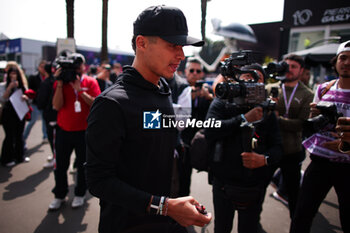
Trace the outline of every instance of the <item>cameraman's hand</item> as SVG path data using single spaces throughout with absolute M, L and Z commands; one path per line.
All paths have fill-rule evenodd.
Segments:
M 62 69 L 63 68 L 58 68 L 55 72 L 53 76 L 54 76 L 54 77 L 56 80 L 58 76 L 59 78 L 60 73 L 61 75 Z M 60 81 L 62 81 L 61 79 Z
M 341 141 L 345 142 L 350 143 L 350 117 L 339 117 L 337 122 L 336 129 L 340 137 Z
M 276 104 L 277 106 L 279 98 L 278 97 L 274 97 L 270 96 L 270 99 L 273 100 Z
M 196 204 L 200 204 L 193 197 L 189 196 L 185 197 L 183 197 L 174 199 L 170 198 L 168 201 L 168 211 L 167 215 L 174 219 L 176 221 L 182 226 L 186 227 L 192 225 L 194 225 L 202 227 L 206 224 L 207 224 L 211 221 L 212 217 L 211 213 L 204 215 L 198 212 L 195 206 Z
M 265 156 L 260 154 L 258 154 L 254 152 L 244 152 L 241 154 L 242 158 L 243 166 L 250 169 L 253 169 L 265 166 Z
M 261 107 L 255 107 L 245 114 L 244 115 L 247 121 L 250 122 L 254 122 L 262 119 L 263 115 L 263 108 Z
M 316 108 L 317 103 L 313 102 L 311 103 L 310 104 L 310 118 L 314 117 L 320 114 L 320 110 Z
M 339 152 L 338 148 L 340 143 L 340 139 L 337 139 L 332 141 L 326 142 L 325 142 L 321 145 L 324 147 L 330 150 L 332 150 L 338 152 Z
M 213 99 L 213 95 L 209 92 L 209 85 L 206 83 L 205 82 L 202 86 L 201 90 L 200 88 L 199 96 L 202 97 L 203 97 L 208 100 L 212 100 Z

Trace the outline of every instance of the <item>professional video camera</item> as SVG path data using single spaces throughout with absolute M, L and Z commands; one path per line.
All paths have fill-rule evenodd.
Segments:
M 242 66 L 249 65 L 255 63 L 257 59 L 258 53 L 247 50 L 243 50 L 236 53 L 232 53 L 231 56 L 222 63 L 221 73 L 227 80 L 224 82 L 219 83 L 216 87 L 215 91 L 218 98 L 225 99 L 232 103 L 236 104 L 241 107 L 245 106 L 249 108 L 260 105 L 266 101 L 267 97 L 264 83 L 258 83 L 259 77 L 258 73 L 254 70 L 241 68 Z M 239 77 L 243 74 L 247 73 L 251 74 L 254 80 L 241 80 Z M 273 101 L 269 101 L 268 108 L 273 108 L 274 104 Z
M 225 82 L 222 82 L 217 85 L 215 90 L 217 98 L 225 99 L 238 105 L 254 105 L 263 102 L 266 98 L 264 84 L 257 82 L 259 78 L 258 74 L 253 70 L 244 70 L 240 69 L 241 66 L 248 65 L 254 63 L 256 59 L 253 52 L 248 50 L 243 50 L 236 53 L 232 53 L 230 57 L 223 62 L 221 68 L 221 74 L 229 79 Z M 245 73 L 249 73 L 253 75 L 254 80 L 247 81 L 239 79 L 239 76 Z
M 76 75 L 77 75 L 76 71 L 83 62 L 84 64 L 85 59 L 84 59 L 83 55 L 76 53 L 71 53 L 73 54 L 67 53 L 62 53 L 61 55 L 56 58 L 55 63 L 57 64 L 56 69 L 61 68 L 61 72 L 59 76 L 58 75 L 57 80 L 61 80 L 65 83 L 68 83 L 73 81 L 76 80 Z
M 343 116 L 343 114 L 342 113 L 338 113 L 337 110 L 336 105 L 332 103 L 322 103 L 322 102 L 318 104 L 317 103 L 316 108 L 320 110 L 320 114 L 319 115 L 309 119 L 304 122 L 304 134 L 308 137 L 315 133 L 319 132 L 324 129 L 326 129 L 327 125 L 331 124 L 333 128 L 334 128 L 336 124 L 339 117 Z

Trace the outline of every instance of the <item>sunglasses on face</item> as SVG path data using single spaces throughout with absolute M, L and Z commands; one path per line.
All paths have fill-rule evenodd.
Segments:
M 194 73 L 196 71 L 197 74 L 199 74 L 203 71 L 199 69 L 190 69 L 190 71 L 189 69 L 190 73 Z

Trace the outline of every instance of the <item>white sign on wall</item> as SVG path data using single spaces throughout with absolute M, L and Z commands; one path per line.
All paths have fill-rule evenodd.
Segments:
M 57 49 L 57 55 L 58 55 L 63 51 L 71 51 L 69 52 L 74 53 L 76 52 L 76 48 L 75 39 L 73 38 L 58 38 L 57 41 L 56 45 Z

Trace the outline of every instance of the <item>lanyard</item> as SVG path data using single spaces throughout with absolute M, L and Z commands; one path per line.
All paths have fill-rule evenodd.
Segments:
M 286 109 L 286 111 L 284 116 L 287 117 L 288 117 L 290 107 L 292 100 L 294 96 L 299 83 L 297 83 L 297 84 L 294 88 L 290 96 L 290 98 L 288 101 L 287 98 L 285 89 L 285 85 L 283 83 L 282 87 L 284 98 L 285 105 Z
M 78 101 L 78 93 L 73 87 L 74 91 L 74 92 L 76 96 L 76 101 Z M 82 76 L 80 80 L 80 86 L 83 80 L 84 76 Z

